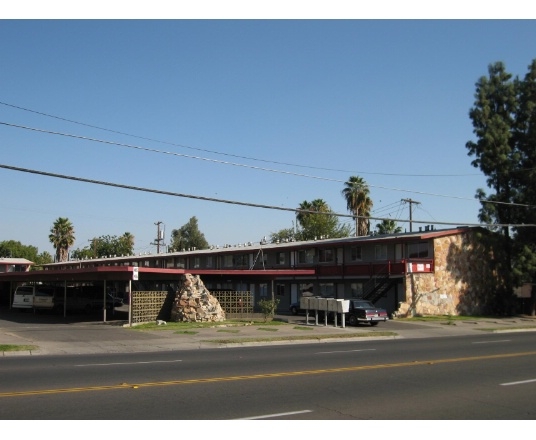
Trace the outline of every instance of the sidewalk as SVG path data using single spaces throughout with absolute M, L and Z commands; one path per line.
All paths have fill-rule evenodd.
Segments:
M 280 315 L 275 318 L 288 322 L 284 325 L 273 326 L 260 324 L 252 325 L 228 326 L 215 324 L 213 328 L 197 328 L 186 331 L 169 330 L 164 326 L 151 330 L 139 330 L 123 326 L 121 321 L 105 323 L 99 321 L 87 322 L 59 322 L 10 316 L 0 311 L 0 345 L 20 345 L 35 346 L 21 351 L 0 351 L 0 357 L 5 356 L 112 353 L 126 353 L 215 348 L 255 345 L 309 343 L 321 343 L 352 340 L 356 341 L 383 338 L 425 338 L 484 334 L 484 332 L 527 331 L 536 331 L 536 317 L 520 316 L 509 318 L 497 318 L 456 321 L 421 321 L 398 319 L 382 323 L 375 327 L 364 325 L 356 327 L 336 327 L 331 323 L 325 326 L 323 322 L 316 326 L 312 318 L 307 325 L 304 317 Z

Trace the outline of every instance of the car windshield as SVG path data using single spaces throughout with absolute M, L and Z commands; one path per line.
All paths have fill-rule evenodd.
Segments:
M 375 307 L 371 302 L 367 301 L 353 301 L 353 306 L 357 308 L 375 308 Z

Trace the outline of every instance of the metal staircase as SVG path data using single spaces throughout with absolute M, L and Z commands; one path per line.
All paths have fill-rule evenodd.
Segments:
M 364 284 L 363 291 L 363 299 L 370 301 L 374 304 L 390 289 L 396 284 L 397 280 L 391 278 L 388 269 L 388 265 L 385 265 L 379 272 L 373 276 Z

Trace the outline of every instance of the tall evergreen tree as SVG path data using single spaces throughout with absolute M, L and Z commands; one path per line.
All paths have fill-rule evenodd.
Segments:
M 512 203 L 515 195 L 512 186 L 512 177 L 519 164 L 519 152 L 516 147 L 513 136 L 515 117 L 517 110 L 516 90 L 511 74 L 507 73 L 503 62 L 498 62 L 489 66 L 488 70 L 489 76 L 480 78 L 476 84 L 475 103 L 469 114 L 472 121 L 477 141 L 470 141 L 466 143 L 469 156 L 474 156 L 473 166 L 479 168 L 487 177 L 487 185 L 496 192 L 488 197 L 483 189 L 479 189 L 477 195 L 481 200 L 486 199 L 495 203 L 483 203 L 480 212 L 480 220 L 487 223 L 504 224 L 510 223 L 511 211 L 508 204 Z M 505 237 L 509 237 L 509 228 L 505 225 L 502 230 Z
M 536 224 L 536 60 L 533 60 L 524 79 L 516 81 L 518 96 L 518 109 L 514 136 L 516 140 L 521 157 L 519 172 L 514 175 L 514 181 L 519 189 L 517 201 L 520 205 L 515 208 L 515 224 Z M 536 284 L 536 227 L 514 227 L 514 274 L 520 283 L 525 282 Z M 536 291 L 533 286 L 530 305 L 526 312 L 532 315 L 536 315 Z
M 487 185 L 493 192 L 488 196 L 482 188 L 477 191 L 477 196 L 482 202 L 479 217 L 480 221 L 487 223 L 492 229 L 501 230 L 501 235 L 496 238 L 495 249 L 502 249 L 495 256 L 496 269 L 501 276 L 497 291 L 497 303 L 503 302 L 504 310 L 508 307 L 507 301 L 511 294 L 513 287 L 524 280 L 536 281 L 536 235 L 534 228 L 516 227 L 512 225 L 536 224 L 536 59 L 529 67 L 529 71 L 524 79 L 514 78 L 507 72 L 503 63 L 499 62 L 489 65 L 488 76 L 480 78 L 476 84 L 475 103 L 469 114 L 472 121 L 477 140 L 465 143 L 469 156 L 475 156 L 472 165 L 480 169 L 487 177 Z

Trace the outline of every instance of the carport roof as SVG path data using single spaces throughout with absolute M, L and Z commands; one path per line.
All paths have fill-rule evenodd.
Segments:
M 16 272 L 0 273 L 0 281 L 27 282 L 54 282 L 66 281 L 70 282 L 95 281 L 126 281 L 134 279 L 134 275 L 137 270 L 139 280 L 167 281 L 180 278 L 180 276 L 187 273 L 202 276 L 243 277 L 262 279 L 272 279 L 280 277 L 310 276 L 316 274 L 314 269 L 268 270 L 242 270 L 176 269 L 153 268 L 129 266 L 96 266 L 98 267 L 63 270 L 44 270 L 24 272 Z

